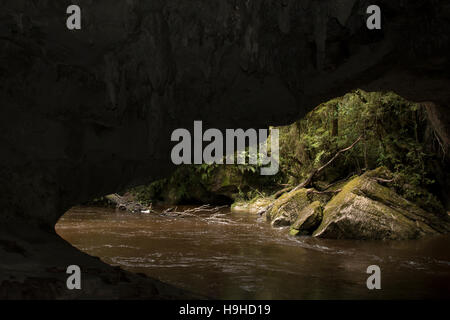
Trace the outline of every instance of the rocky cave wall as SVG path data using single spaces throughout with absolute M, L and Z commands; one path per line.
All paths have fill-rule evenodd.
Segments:
M 173 168 L 170 163 L 170 134 L 177 127 L 191 128 L 194 120 L 203 120 L 206 127 L 243 128 L 286 124 L 300 117 L 320 103 L 359 87 L 368 90 L 392 90 L 410 100 L 436 102 L 431 108 L 444 140 L 448 141 L 447 109 L 450 99 L 449 59 L 450 4 L 443 0 L 424 1 L 292 0 L 99 0 L 91 1 L 13 0 L 0 2 L 0 135 L 1 143 L 0 172 L 0 221 L 2 229 L 15 234 L 22 234 L 15 226 L 25 222 L 38 223 L 40 228 L 51 231 L 60 216 L 71 206 L 92 198 L 167 175 Z M 66 7 L 76 3 L 82 8 L 82 29 L 71 31 L 66 28 Z M 382 30 L 367 30 L 366 7 L 377 3 L 382 9 Z

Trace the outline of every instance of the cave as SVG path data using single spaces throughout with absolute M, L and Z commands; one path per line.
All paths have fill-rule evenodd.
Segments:
M 424 1 L 376 1 L 383 13 L 382 30 L 368 30 L 366 26 L 366 1 L 346 0 L 316 2 L 307 0 L 295 1 L 254 0 L 136 1 L 79 1 L 82 15 L 82 29 L 69 31 L 66 27 L 66 9 L 70 1 L 18 0 L 0 3 L 0 111 L 2 151 L 0 161 L 0 297 L 11 299 L 133 298 L 154 299 L 196 298 L 196 295 L 147 277 L 112 267 L 74 248 L 55 233 L 55 224 L 70 207 L 98 197 L 165 177 L 176 169 L 170 159 L 170 136 L 175 129 L 188 127 L 199 118 L 211 128 L 263 128 L 290 123 L 292 119 L 299 119 L 319 104 L 358 88 L 370 91 L 392 91 L 409 100 L 426 104 L 428 115 L 446 148 L 449 144 L 450 63 L 449 59 L 450 5 L 444 0 Z M 66 267 L 78 263 L 87 271 L 82 291 L 67 291 L 66 286 Z M 448 181 L 442 181 L 442 188 L 448 200 Z

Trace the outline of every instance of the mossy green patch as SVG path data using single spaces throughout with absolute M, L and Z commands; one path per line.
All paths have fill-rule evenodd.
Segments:
M 292 191 L 284 194 L 274 202 L 270 210 L 266 214 L 267 220 L 272 221 L 272 225 L 277 226 L 284 226 L 292 224 L 297 218 L 300 211 L 305 207 L 310 204 L 311 201 L 308 195 L 309 189 L 302 188 L 298 190 Z

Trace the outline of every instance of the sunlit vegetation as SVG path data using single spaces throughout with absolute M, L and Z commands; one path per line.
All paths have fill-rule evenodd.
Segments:
M 280 172 L 274 176 L 260 176 L 256 167 L 249 165 L 214 165 L 180 166 L 170 177 L 130 190 L 139 202 L 145 203 L 161 201 L 166 203 L 201 202 L 210 202 L 216 200 L 218 194 L 231 200 L 250 200 L 271 195 L 282 189 L 297 186 L 316 170 L 332 159 L 333 161 L 310 182 L 318 190 L 324 190 L 332 185 L 381 166 L 387 167 L 393 174 L 390 184 L 399 194 L 428 210 L 443 211 L 443 206 L 435 195 L 437 167 L 443 167 L 442 158 L 433 147 L 435 135 L 428 121 L 425 108 L 419 104 L 409 102 L 394 93 L 366 92 L 359 89 L 346 95 L 321 104 L 303 118 L 287 126 L 280 127 Z M 353 146 L 349 150 L 334 159 L 338 151 Z

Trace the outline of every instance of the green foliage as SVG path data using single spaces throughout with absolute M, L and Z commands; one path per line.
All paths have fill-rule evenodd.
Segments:
M 211 180 L 214 176 L 214 174 L 218 167 L 218 164 L 204 164 L 206 163 L 199 165 L 195 165 L 194 168 L 195 172 L 199 174 L 203 182 L 207 182 Z
M 162 200 L 161 195 L 164 188 L 167 183 L 167 179 L 158 180 L 153 182 L 148 185 L 144 185 L 133 188 L 129 191 L 135 198 L 135 200 L 145 206 L 149 205 L 154 201 Z
M 424 207 L 431 207 L 435 210 L 442 210 L 440 202 L 426 189 L 435 183 L 431 173 L 431 160 L 435 159 L 436 155 L 426 150 L 425 136 L 427 125 L 426 113 L 420 105 L 412 103 L 393 93 L 369 92 L 357 90 L 342 97 L 334 99 L 317 107 L 304 118 L 289 126 L 281 128 L 282 138 L 280 151 L 282 171 L 288 174 L 290 183 L 295 184 L 304 180 L 313 169 L 321 166 L 340 150 L 349 146 L 361 136 L 362 140 L 352 149 L 342 155 L 319 177 L 322 181 L 331 182 L 381 166 L 385 166 L 395 173 L 394 185 L 400 194 Z
M 442 211 L 442 206 L 439 201 L 431 192 L 435 182 L 431 169 L 437 157 L 427 149 L 427 119 L 425 110 L 418 104 L 412 103 L 391 92 L 385 93 L 356 90 L 346 95 L 321 104 L 303 118 L 288 126 L 280 127 L 280 173 L 274 176 L 260 176 L 260 165 L 229 165 L 207 164 L 188 166 L 181 166 L 167 179 L 157 181 L 149 185 L 133 189 L 137 199 L 145 204 L 152 200 L 179 203 L 193 198 L 204 199 L 211 194 L 221 194 L 231 198 L 247 201 L 271 194 L 283 184 L 297 184 L 303 182 L 313 170 L 318 168 L 328 161 L 340 150 L 349 146 L 360 137 L 363 137 L 355 147 L 341 155 L 315 179 L 316 186 L 323 186 L 381 166 L 387 166 L 394 174 L 393 187 L 406 198 L 429 210 Z M 248 160 L 249 154 L 246 150 L 241 153 Z

